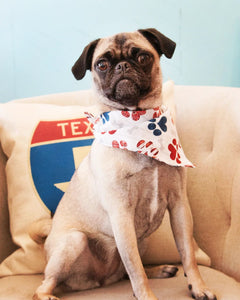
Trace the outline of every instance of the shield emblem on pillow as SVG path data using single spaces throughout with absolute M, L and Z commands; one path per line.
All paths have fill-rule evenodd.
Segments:
M 74 172 L 82 160 L 87 154 L 93 141 L 92 127 L 86 117 L 77 119 L 54 121 L 40 121 L 34 131 L 31 142 L 30 151 L 30 165 L 33 182 L 37 193 L 45 206 L 50 210 L 52 214 L 54 213 L 60 200 L 61 199 Z

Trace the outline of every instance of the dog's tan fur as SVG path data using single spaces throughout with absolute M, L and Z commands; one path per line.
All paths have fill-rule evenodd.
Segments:
M 118 281 L 127 273 L 130 279 L 135 296 L 140 300 L 157 299 L 149 287 L 147 277 L 169 277 L 175 275 L 177 268 L 170 266 L 162 266 L 144 270 L 141 260 L 145 247 L 145 239 L 160 226 L 165 210 L 169 210 L 172 227 L 177 246 L 181 256 L 183 265 L 192 294 L 197 299 L 217 299 L 205 285 L 199 273 L 194 254 L 192 233 L 193 229 L 191 212 L 188 202 L 186 188 L 186 168 L 170 166 L 140 154 L 119 149 L 106 147 L 95 140 L 92 146 L 90 153 L 83 161 L 75 173 L 65 194 L 60 202 L 52 222 L 51 230 L 47 233 L 49 226 L 44 227 L 46 232 L 41 233 L 40 225 L 31 230 L 34 238 L 41 242 L 41 238 L 48 235 L 45 244 L 47 263 L 45 271 L 45 279 L 34 295 L 33 300 L 52 300 L 57 298 L 52 295 L 54 288 L 60 284 L 69 290 L 81 290 L 97 287 Z M 138 103 L 138 108 L 146 109 L 161 105 L 161 72 L 159 64 L 159 57 L 154 47 L 138 32 L 125 34 L 126 42 L 122 51 L 129 51 L 129 47 L 133 45 L 146 49 L 154 55 L 154 64 L 152 70 L 152 85 L 151 92 Z M 99 98 L 100 110 L 105 111 L 125 108 L 119 103 L 113 103 L 103 95 L 93 66 L 93 76 Z M 116 36 L 109 38 L 101 39 L 96 48 L 92 59 L 93 64 L 101 54 L 107 50 L 118 51 L 114 43 Z

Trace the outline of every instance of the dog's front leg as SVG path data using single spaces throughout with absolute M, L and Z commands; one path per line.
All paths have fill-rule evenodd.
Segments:
M 192 216 L 190 208 L 187 197 L 185 191 L 180 196 L 176 196 L 176 194 L 170 196 L 169 203 L 169 207 L 170 219 L 173 232 L 177 247 L 181 257 L 184 270 L 188 280 L 188 287 L 192 294 L 193 298 L 200 300 L 216 300 L 216 297 L 206 286 L 200 275 L 195 256 L 193 242 L 193 225 Z
M 114 236 L 117 246 L 120 255 L 131 282 L 135 297 L 139 300 L 155 300 L 157 299 L 149 287 L 148 280 L 143 267 L 139 253 L 134 223 L 134 216 L 132 213 L 124 211 L 118 211 L 117 213 L 111 214 L 110 218 Z

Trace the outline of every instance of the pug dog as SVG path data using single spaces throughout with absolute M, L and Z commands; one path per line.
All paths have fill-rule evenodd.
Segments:
M 195 299 L 216 300 L 216 296 L 208 289 L 200 275 L 194 254 L 193 239 L 193 223 L 186 190 L 186 168 L 172 166 L 138 152 L 124 150 L 119 147 L 109 147 L 95 139 L 89 154 L 82 162 L 74 174 L 67 190 L 60 202 L 52 221 L 41 220 L 31 228 L 31 236 L 38 242 L 45 242 L 44 246 L 47 260 L 43 282 L 33 296 L 33 300 L 58 300 L 53 294 L 56 287 L 60 286 L 68 291 L 90 289 L 113 283 L 123 278 L 127 274 L 131 282 L 134 295 L 138 300 L 149 300 L 157 299 L 150 287 L 147 278 L 167 278 L 175 275 L 178 269 L 174 266 L 158 266 L 144 269 L 141 258 L 144 252 L 146 238 L 160 226 L 165 210 L 169 211 L 172 228 L 188 283 L 188 287 Z M 110 111 L 121 111 L 126 114 L 137 111 L 152 109 L 162 104 L 162 78 L 159 60 L 162 55 L 171 58 L 174 52 L 176 44 L 154 28 L 128 33 L 121 33 L 110 37 L 98 39 L 87 45 L 73 67 L 72 72 L 77 80 L 83 79 L 87 70 L 91 70 L 97 98 L 99 112 L 103 114 Z

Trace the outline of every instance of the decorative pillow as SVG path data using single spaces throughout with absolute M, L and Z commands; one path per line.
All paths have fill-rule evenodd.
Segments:
M 10 220 L 10 228 L 13 241 L 20 247 L 14 253 L 4 260 L 0 266 L 0 276 L 15 274 L 20 274 L 37 273 L 42 272 L 45 264 L 43 252 L 41 248 L 30 239 L 27 232 L 30 224 L 36 220 L 42 218 L 50 218 L 63 194 L 72 176 L 74 171 L 84 157 L 88 152 L 93 141 L 93 136 L 91 127 L 84 114 L 86 110 L 91 112 L 94 107 L 72 106 L 61 106 L 46 104 L 39 104 L 9 103 L 0 105 L 0 139 L 3 150 L 8 159 L 6 166 L 6 171 Z
M 19 248 L 3 261 L 0 265 L 0 277 L 15 274 L 30 274 L 43 272 L 45 265 L 43 249 L 31 240 L 27 232 L 31 223 L 42 218 L 50 218 L 54 212 L 75 170 L 89 150 L 93 139 L 91 127 L 84 115 L 84 111 L 94 112 L 95 106 L 86 107 L 78 105 L 68 106 L 66 100 L 66 106 L 61 106 L 48 104 L 32 103 L 26 103 L 10 102 L 6 104 L 0 104 L 0 140 L 2 148 L 8 159 L 6 169 L 10 223 L 10 229 L 13 241 Z M 144 263 L 178 263 L 180 260 L 171 231 L 167 213 L 159 230 L 150 237 L 150 245 L 144 258 Z M 163 87 L 164 103 L 173 98 L 173 82 L 168 82 Z M 209 257 L 196 246 L 198 262 L 206 265 L 210 264 Z M 65 104 L 61 96 L 61 105 Z

